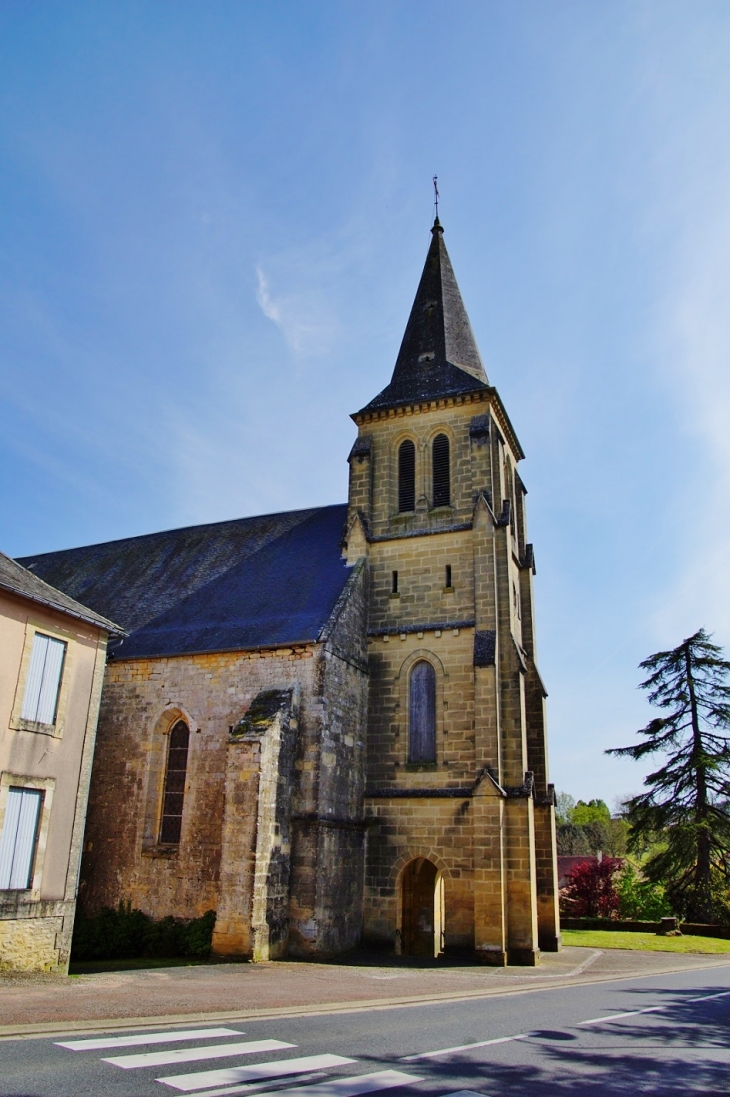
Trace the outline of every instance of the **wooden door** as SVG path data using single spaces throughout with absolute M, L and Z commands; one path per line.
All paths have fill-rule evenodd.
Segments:
M 443 927 L 443 886 L 437 887 L 437 871 L 435 865 L 425 858 L 415 858 L 405 869 L 403 879 L 402 912 L 402 944 L 404 954 L 427 957 L 437 956 L 442 950 L 441 946 Z

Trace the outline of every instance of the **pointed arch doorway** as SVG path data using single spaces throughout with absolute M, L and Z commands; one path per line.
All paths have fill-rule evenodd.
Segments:
M 421 856 L 409 862 L 405 867 L 402 878 L 402 901 L 401 946 L 403 954 L 435 958 L 443 952 L 444 928 L 444 899 L 443 876 L 431 861 Z

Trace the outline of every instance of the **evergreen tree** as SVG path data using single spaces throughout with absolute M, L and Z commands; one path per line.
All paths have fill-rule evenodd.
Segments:
M 730 664 L 702 628 L 672 651 L 658 652 L 639 665 L 649 676 L 640 686 L 649 692 L 649 701 L 664 712 L 639 732 L 645 739 L 637 745 L 612 749 L 606 753 L 639 758 L 661 752 L 666 756 L 663 766 L 645 778 L 646 791 L 627 801 L 630 849 L 640 849 L 647 841 L 660 842 L 659 850 L 651 855 L 642 871 L 648 880 L 665 885 L 667 895 L 676 912 L 689 921 L 710 922 L 729 918 L 727 902 L 730 871 L 730 694 Z

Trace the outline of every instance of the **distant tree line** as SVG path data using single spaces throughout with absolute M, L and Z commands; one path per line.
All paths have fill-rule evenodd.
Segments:
M 613 816 L 605 802 L 599 799 L 577 801 L 568 793 L 560 793 L 557 797 L 556 819 L 557 835 L 557 850 L 559 855 L 596 855 L 600 853 L 615 857 L 624 856 L 627 851 L 629 824 L 624 815 Z

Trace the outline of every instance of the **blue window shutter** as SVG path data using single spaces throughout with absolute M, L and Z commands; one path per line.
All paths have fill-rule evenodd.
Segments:
M 49 637 L 36 633 L 33 638 L 33 644 L 21 715 L 23 719 L 35 721 L 37 717 L 38 703 L 42 686 L 45 662 Z
M 66 643 L 36 632 L 33 641 L 29 670 L 20 718 L 49 725 L 55 724 L 57 704 L 66 647 Z
M 8 792 L 2 836 L 0 840 L 0 889 L 26 890 L 31 884 L 36 838 L 42 795 L 41 790 L 11 787 Z

